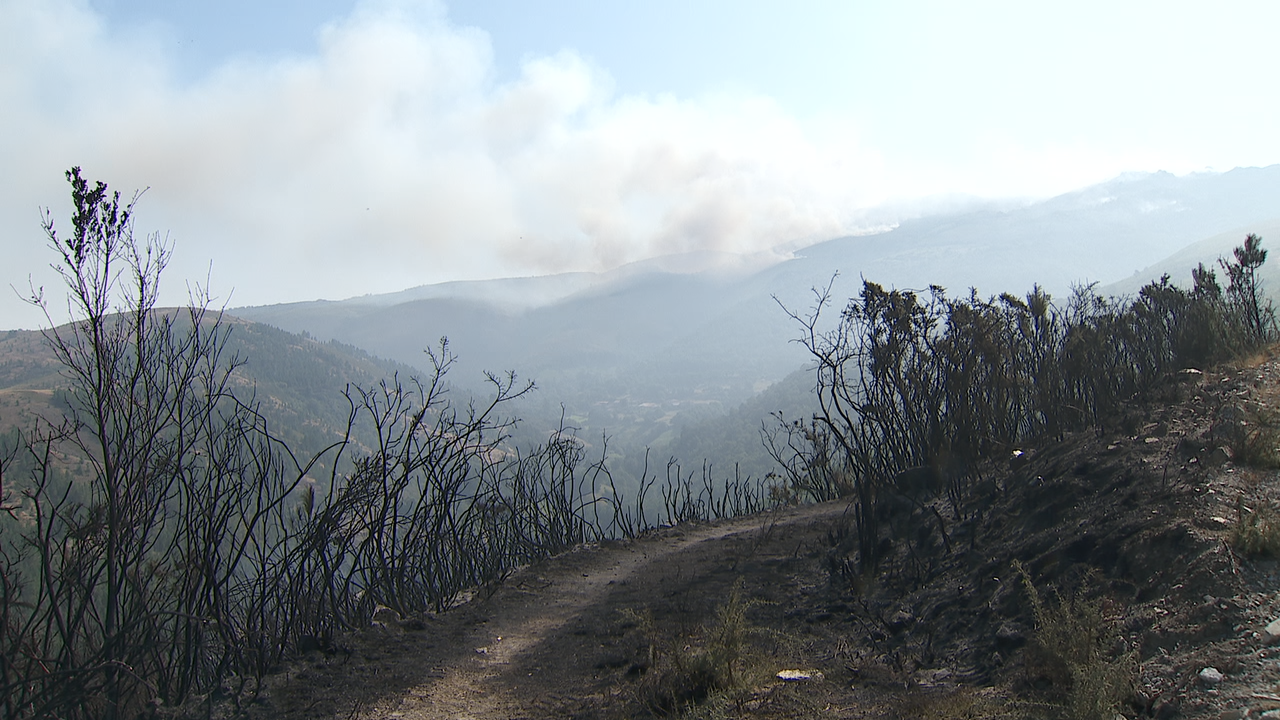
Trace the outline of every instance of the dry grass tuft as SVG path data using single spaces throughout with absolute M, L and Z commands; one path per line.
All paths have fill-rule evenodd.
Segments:
M 899 718 L 915 720 L 1003 720 L 1024 717 L 1008 701 L 997 693 L 989 690 L 963 688 L 949 692 L 916 696 L 910 699 L 899 712 Z
M 727 601 L 716 609 L 714 623 L 700 630 L 686 645 L 679 636 L 672 640 L 664 640 L 657 630 L 649 613 L 630 612 L 650 639 L 650 668 L 638 690 L 640 701 L 656 715 L 664 717 L 683 715 L 703 704 L 742 689 L 745 675 L 747 637 L 750 631 L 745 614 L 752 603 L 742 598 L 742 584 L 740 580 L 734 587 Z
M 1237 501 L 1237 521 L 1232 531 L 1230 542 L 1234 550 L 1247 557 L 1267 557 L 1280 558 L 1280 514 L 1264 499 L 1258 499 L 1253 508 L 1247 505 L 1243 497 Z

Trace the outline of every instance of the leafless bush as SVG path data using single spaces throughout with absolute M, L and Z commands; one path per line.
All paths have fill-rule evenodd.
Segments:
M 44 333 L 64 369 L 69 411 L 63 423 L 36 425 L 23 446 L 30 472 L 3 535 L 4 636 L 0 641 L 0 691 L 7 717 L 115 717 L 134 714 L 149 703 L 178 701 L 244 665 L 246 649 L 265 640 L 249 637 L 243 609 L 258 599 L 238 591 L 241 577 L 254 574 L 254 554 L 275 541 L 271 520 L 306 474 L 273 440 L 256 408 L 232 395 L 229 379 L 243 360 L 225 355 L 226 325 L 200 296 L 184 311 L 161 312 L 155 308 L 159 279 L 170 251 L 155 235 L 138 244 L 132 236 L 132 204 L 123 206 L 100 182 L 91 188 L 76 168 L 68 173 L 75 209 L 71 235 L 60 235 L 47 216 L 44 225 L 68 290 L 73 323 Z M 65 470 L 71 458 L 88 463 L 88 477 L 71 477 Z M 38 292 L 32 301 L 49 310 Z
M 733 477 L 716 478 L 711 465 L 703 462 L 699 482 L 694 482 L 695 471 L 683 472 L 678 461 L 673 458 L 667 464 L 665 481 L 660 490 L 663 501 L 663 524 L 671 525 L 691 521 L 710 521 L 757 513 L 771 508 L 775 504 L 772 478 L 743 477 L 736 466 Z
M 775 474 L 762 477 L 743 476 L 736 465 L 732 476 L 721 477 L 716 475 L 712 466 L 704 461 L 700 474 L 694 470 L 685 472 L 676 458 L 668 459 L 664 475 L 650 472 L 647 452 L 638 487 L 629 504 L 623 496 L 613 491 L 612 481 L 598 483 L 598 487 L 609 488 L 610 494 L 601 498 L 610 518 L 609 522 L 597 521 L 596 525 L 605 537 L 635 537 L 661 526 L 672 526 L 686 522 L 706 522 L 762 512 L 787 503 L 791 496 L 784 492 L 785 486 Z M 645 503 L 656 485 L 662 501 L 661 506 L 653 512 L 646 511 Z M 593 466 L 593 472 L 607 476 L 608 471 L 601 462 Z
M 294 624 L 299 637 L 325 637 L 336 629 L 366 624 L 377 606 L 387 606 L 403 614 L 448 608 L 463 590 L 494 581 L 517 566 L 601 536 L 602 530 L 588 513 L 596 501 L 595 473 L 584 462 L 583 445 L 563 428 L 534 450 L 524 453 L 506 446 L 507 432 L 515 420 L 496 415 L 502 406 L 532 389 L 532 384 L 518 385 L 513 375 L 491 378 L 495 390 L 485 406 L 460 409 L 449 401 L 443 379 L 453 361 L 445 344 L 432 356 L 435 370 L 427 382 L 389 382 L 371 391 L 352 390 L 353 416 L 371 424 L 380 446 L 357 458 L 349 475 L 334 475 L 327 488 L 312 490 L 290 529 L 291 547 L 280 559 L 280 574 L 293 611 L 303 616 Z

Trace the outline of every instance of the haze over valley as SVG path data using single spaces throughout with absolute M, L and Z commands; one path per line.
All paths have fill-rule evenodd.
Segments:
M 764 258 L 844 236 L 859 236 L 957 209 L 1005 209 L 1103 183 L 1129 172 L 1197 173 L 1280 163 L 1280 142 L 1272 130 L 1277 113 L 1267 48 L 1278 10 L 1266 3 L 1232 3 L 1195 11 L 1144 2 L 1030 6 L 1005 1 L 968 9 L 943 3 L 853 5 L 812 0 L 790 9 L 767 2 L 543 3 L 537 8 L 506 0 L 347 0 L 162 4 L 153 0 L 7 0 L 0 6 L 1 132 L 0 227 L 7 261 L 0 266 L 0 327 L 33 329 L 45 319 L 22 301 L 30 286 L 54 287 L 38 226 L 43 207 L 65 223 L 68 213 L 61 173 L 75 165 L 126 194 L 147 188 L 139 205 L 140 233 L 161 232 L 177 246 L 162 303 L 182 304 L 189 283 L 205 283 L 220 302 L 249 306 L 388 293 L 426 284 L 577 272 L 606 273 L 633 262 L 684 254 Z M 1067 229 L 1040 237 L 1067 261 L 1049 285 L 1092 275 L 1062 243 L 1082 241 Z M 1155 259 L 1117 257 L 1116 273 L 1130 273 Z M 840 268 L 847 274 L 881 275 L 871 266 Z

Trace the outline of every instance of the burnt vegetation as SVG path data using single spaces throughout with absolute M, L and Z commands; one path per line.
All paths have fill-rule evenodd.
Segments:
M 887 550 L 895 516 L 928 507 L 936 518 L 936 539 L 949 548 L 953 540 L 948 525 L 960 530 L 983 512 L 982 493 L 973 492 L 984 462 L 1014 458 L 1020 447 L 1091 427 L 1103 434 L 1127 403 L 1167 380 L 1175 372 L 1218 363 L 1262 347 L 1275 339 L 1276 315 L 1256 276 L 1267 255 L 1258 236 L 1250 234 L 1231 259 L 1219 263 L 1230 282 L 1224 291 L 1213 269 L 1201 265 L 1193 271 L 1194 286 L 1188 290 L 1172 284 L 1168 275 L 1144 287 L 1135 299 L 1102 298 L 1091 286 L 1079 287 L 1060 305 L 1038 287 L 1022 298 L 1007 294 L 985 300 L 974 291 L 959 300 L 935 285 L 925 293 L 887 289 L 870 281 L 841 310 L 834 329 L 824 330 L 825 312 L 833 301 L 828 290 L 816 290 L 814 307 L 803 313 L 783 307 L 803 331 L 798 340 L 811 355 L 818 409 L 811 418 L 791 419 L 779 415 L 762 429 L 763 441 L 778 464 L 780 477 L 797 496 L 819 501 L 853 496 L 858 571 L 872 573 Z M 924 501 L 945 498 L 950 518 Z
M 58 398 L 64 415 L 0 437 L 0 712 L 6 717 L 137 717 L 186 703 L 245 698 L 293 652 L 331 647 L 339 632 L 366 626 L 385 607 L 400 617 L 447 610 L 469 591 L 499 582 L 517 567 L 585 542 L 640 534 L 658 525 L 729 517 L 790 503 L 852 498 L 852 520 L 832 537 L 831 575 L 856 588 L 883 573 L 920 588 L 976 538 L 995 492 L 983 471 L 1031 443 L 1116 422 L 1126 404 L 1184 370 L 1223 361 L 1274 341 L 1276 317 L 1256 278 L 1267 253 L 1253 234 L 1221 265 L 1225 289 L 1213 268 L 1198 267 L 1190 290 L 1162 278 L 1131 299 L 1104 298 L 1084 286 L 1059 303 L 1037 287 L 1025 296 L 949 298 L 940 286 L 918 294 L 867 282 L 830 323 L 831 292 L 819 289 L 810 311 L 791 311 L 812 359 L 818 412 L 805 419 L 778 417 L 761 434 L 779 469 L 768 478 L 717 477 L 708 466 L 690 471 L 670 460 L 662 474 L 645 469 L 636 493 L 624 498 L 609 476 L 606 441 L 592 448 L 564 424 L 534 448 L 514 447 L 509 403 L 535 389 L 514 375 L 491 375 L 487 398 L 460 397 L 445 380 L 454 359 L 444 341 L 429 352 L 432 370 L 422 378 L 394 377 L 371 387 L 348 387 L 346 432 L 318 452 L 301 455 L 268 422 L 255 396 L 234 382 L 245 359 L 227 350 L 230 325 L 199 289 L 184 310 L 157 308 L 158 287 L 170 250 L 158 237 L 134 238 L 133 204 L 69 171 L 75 212 L 66 235 L 46 217 L 45 229 L 65 284 L 73 322 L 44 332 L 66 379 Z M 656 705 L 670 711 L 683 702 L 680 688 L 660 688 Z M 1047 627 L 1052 610 L 1023 576 Z

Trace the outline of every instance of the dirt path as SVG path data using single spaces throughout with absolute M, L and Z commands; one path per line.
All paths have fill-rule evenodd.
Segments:
M 342 641 L 339 652 L 327 656 L 316 653 L 286 674 L 256 715 L 277 717 L 424 718 L 456 719 L 626 716 L 635 699 L 626 695 L 646 667 L 649 641 L 627 610 L 648 613 L 665 632 L 689 631 L 712 615 L 741 577 L 751 577 L 750 596 L 770 605 L 770 611 L 785 613 L 791 608 L 778 591 L 803 593 L 808 585 L 799 578 L 817 574 L 813 557 L 829 529 L 846 513 L 846 502 L 834 502 L 711 524 L 673 528 L 641 540 L 586 547 L 516 572 L 494 594 L 429 620 L 424 631 L 411 623 L 373 629 Z
M 524 677 L 536 678 L 554 666 L 557 681 L 565 680 L 564 669 L 559 647 L 551 640 L 566 630 L 566 625 L 590 608 L 601 606 L 614 588 L 670 560 L 676 554 L 702 551 L 704 546 L 734 534 L 762 532 L 756 520 L 698 527 L 670 542 L 644 542 L 574 553 L 548 572 L 527 572 L 509 582 L 512 588 L 494 602 L 493 619 L 476 629 L 464 645 L 476 651 L 444 670 L 443 677 L 410 689 L 405 697 L 389 701 L 361 717 L 455 718 L 459 720 L 506 719 L 524 715 L 532 700 L 547 701 L 518 691 L 535 682 L 510 677 L 513 668 L 531 668 Z

